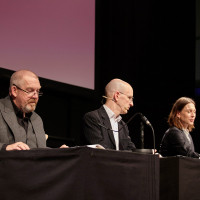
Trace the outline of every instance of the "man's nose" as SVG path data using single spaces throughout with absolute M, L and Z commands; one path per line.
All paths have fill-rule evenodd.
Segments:
M 32 98 L 36 98 L 34 99 L 39 98 L 39 95 L 37 91 L 35 91 L 32 96 Z
M 131 107 L 135 106 L 134 105 L 133 101 L 131 101 L 130 104 Z

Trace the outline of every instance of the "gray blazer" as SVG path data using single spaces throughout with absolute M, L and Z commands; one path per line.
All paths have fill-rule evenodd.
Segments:
M 113 131 L 107 129 L 112 129 L 110 121 L 108 116 L 103 106 L 98 109 L 91 112 L 85 114 L 83 122 L 84 128 L 84 134 L 86 141 L 87 144 L 99 144 L 103 146 L 104 148 L 109 149 L 116 149 L 115 140 L 114 141 Z M 119 149 L 122 150 L 132 150 L 136 149 L 134 144 L 129 136 L 129 131 L 127 125 L 121 120 L 118 124 L 118 128 L 120 129 L 119 136 Z M 123 127 L 121 130 L 122 125 Z
M 26 143 L 26 138 L 23 138 L 20 133 L 25 132 L 24 128 L 19 125 L 17 119 L 12 103 L 9 96 L 5 97 L 7 98 L 1 99 L 0 100 L 0 150 L 4 144 L 11 144 L 17 142 L 22 142 Z M 36 137 L 36 144 L 38 148 L 42 148 L 46 147 L 46 141 L 44 129 L 42 120 L 39 115 L 34 112 L 33 113 L 30 118 L 31 123 Z

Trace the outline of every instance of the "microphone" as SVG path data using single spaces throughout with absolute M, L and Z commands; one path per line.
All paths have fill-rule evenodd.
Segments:
M 106 99 L 109 99 L 115 102 L 115 99 L 108 97 L 103 95 L 102 97 Z
M 147 125 L 150 126 L 152 126 L 148 119 L 141 113 L 139 113 L 143 122 Z
M 153 127 L 147 118 L 141 113 L 139 113 L 143 122 L 147 125 L 151 127 L 152 131 L 153 139 L 153 150 L 154 150 L 153 154 L 155 155 L 156 150 L 155 147 L 155 135 Z
M 110 99 L 111 100 L 117 104 L 117 106 L 119 106 L 121 110 L 129 110 L 127 109 L 129 108 L 120 106 L 114 98 L 111 98 L 103 95 L 102 97 L 106 99 Z

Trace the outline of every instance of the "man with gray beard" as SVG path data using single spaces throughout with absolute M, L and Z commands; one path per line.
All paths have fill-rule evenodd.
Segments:
M 10 81 L 9 95 L 5 98 L 0 100 L 0 149 L 9 151 L 10 150 L 28 150 L 32 148 L 46 148 L 46 140 L 45 133 L 42 120 L 39 115 L 34 112 L 36 108 L 39 98 L 42 94 L 40 91 L 41 87 L 38 76 L 32 72 L 27 70 L 21 70 L 16 72 L 11 76 Z M 63 144 L 62 148 L 66 148 L 67 146 Z

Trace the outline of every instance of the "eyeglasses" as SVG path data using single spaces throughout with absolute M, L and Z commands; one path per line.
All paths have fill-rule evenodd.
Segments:
M 133 102 L 134 97 L 133 96 L 129 96 L 121 92 L 118 93 L 125 95 L 126 96 L 127 96 L 130 101 Z
M 39 96 L 42 96 L 43 94 L 43 92 L 39 91 L 34 91 L 36 90 L 32 91 L 27 91 L 21 88 L 14 84 L 13 85 L 15 86 L 20 90 L 28 94 L 28 96 L 32 97 L 33 96 L 36 94 Z

